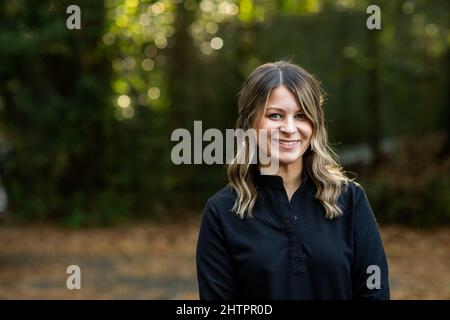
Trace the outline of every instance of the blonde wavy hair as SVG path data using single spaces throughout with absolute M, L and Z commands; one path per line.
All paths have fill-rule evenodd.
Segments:
M 248 77 L 239 93 L 238 106 L 238 117 L 236 122 L 235 129 L 257 129 L 266 111 L 267 103 L 271 91 L 280 86 L 284 86 L 293 93 L 313 127 L 310 146 L 303 156 L 303 165 L 316 187 L 315 198 L 319 200 L 325 210 L 325 218 L 332 219 L 342 215 L 342 209 L 337 203 L 343 187 L 347 186 L 349 180 L 346 176 L 342 168 L 334 159 L 335 154 L 329 145 L 323 110 L 323 91 L 318 80 L 312 75 L 299 66 L 286 61 L 279 61 L 272 63 L 266 63 L 256 68 Z M 239 155 L 235 155 L 226 170 L 228 182 L 238 194 L 232 210 L 241 218 L 252 217 L 252 213 L 257 197 L 257 191 L 254 179 L 256 168 L 254 163 L 237 161 Z M 246 153 L 251 154 L 255 152 L 248 149 L 248 143 Z

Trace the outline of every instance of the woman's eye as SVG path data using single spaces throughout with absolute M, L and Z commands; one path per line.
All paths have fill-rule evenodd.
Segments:
M 297 118 L 303 120 L 307 119 L 306 118 L 306 115 L 304 114 L 297 114 Z
M 268 117 L 271 119 L 277 119 L 281 118 L 281 115 L 277 113 L 272 113 L 274 114 L 270 114 Z

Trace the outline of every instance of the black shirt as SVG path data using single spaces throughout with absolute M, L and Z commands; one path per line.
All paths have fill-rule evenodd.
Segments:
M 281 176 L 261 175 L 257 172 L 255 179 L 258 195 L 253 212 L 253 218 L 241 219 L 231 210 L 237 196 L 232 186 L 227 186 L 208 199 L 205 206 L 197 246 L 197 271 L 200 299 L 389 299 L 388 266 L 382 242 L 376 221 L 367 198 L 361 186 L 351 180 L 338 199 L 344 215 L 331 220 L 325 218 L 325 211 L 320 202 L 314 197 L 315 186 L 311 178 L 304 173 L 301 186 L 297 189 L 289 202 Z M 370 289 L 366 282 L 376 283 L 373 277 L 377 272 L 370 268 L 374 265 L 379 268 L 378 277 L 381 286 Z

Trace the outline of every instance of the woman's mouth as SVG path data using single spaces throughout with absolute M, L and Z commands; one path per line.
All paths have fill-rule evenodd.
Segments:
M 281 139 L 274 141 L 277 142 L 279 144 L 280 148 L 284 149 L 289 150 L 295 149 L 300 143 L 300 140 L 290 140 Z

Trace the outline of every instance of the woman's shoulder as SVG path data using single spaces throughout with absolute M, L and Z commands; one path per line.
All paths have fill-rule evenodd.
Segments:
M 357 182 L 353 180 L 348 179 L 346 184 L 342 184 L 342 191 L 340 197 L 340 202 L 345 206 L 343 207 L 353 208 L 357 202 L 361 199 L 361 197 L 365 196 L 365 192 L 363 187 Z
M 202 224 L 214 228 L 218 226 L 223 226 L 225 221 L 229 220 L 232 216 L 232 210 L 236 198 L 236 194 L 234 190 L 230 185 L 226 185 L 226 186 L 219 190 L 206 200 L 202 215 Z
M 347 185 L 348 186 L 344 187 L 344 193 L 346 193 L 352 196 L 361 196 L 364 192 L 364 188 L 361 186 L 362 185 L 354 180 L 348 179 L 347 181 Z
M 221 189 L 208 198 L 206 202 L 205 209 L 211 209 L 217 211 L 230 211 L 233 206 L 237 196 L 235 191 L 231 185 L 226 185 Z

